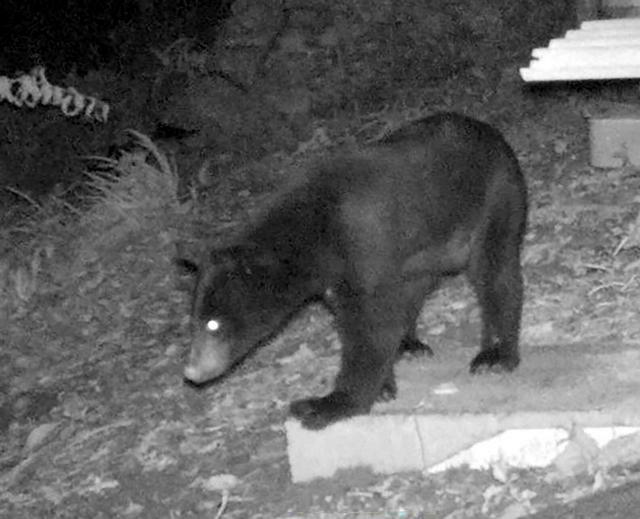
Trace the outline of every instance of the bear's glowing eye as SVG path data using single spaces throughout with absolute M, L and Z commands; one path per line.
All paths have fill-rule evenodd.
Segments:
M 207 330 L 212 332 L 216 331 L 220 328 L 220 324 L 219 321 L 212 319 L 213 320 L 209 320 L 206 324 L 206 328 Z

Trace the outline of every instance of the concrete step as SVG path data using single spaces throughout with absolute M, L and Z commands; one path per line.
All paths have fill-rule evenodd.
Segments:
M 293 481 L 300 482 L 333 475 L 338 469 L 364 466 L 382 474 L 411 470 L 436 471 L 463 464 L 476 468 L 485 468 L 498 461 L 517 467 L 546 466 L 560 453 L 572 427 L 580 427 L 601 446 L 614 438 L 640 430 L 640 348 L 627 345 L 611 346 L 575 344 L 555 347 L 535 347 L 524 351 L 522 364 L 514 373 L 470 375 L 467 368 L 475 350 L 459 348 L 437 351 L 435 357 L 400 361 L 396 367 L 398 397 L 394 402 L 377 404 L 370 415 L 357 417 L 337 423 L 321 431 L 307 431 L 295 420 L 287 420 L 288 452 Z

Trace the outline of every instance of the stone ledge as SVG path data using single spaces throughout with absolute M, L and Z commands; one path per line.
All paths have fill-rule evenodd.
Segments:
M 640 431 L 640 409 L 638 413 L 618 412 L 609 413 L 589 412 L 523 412 L 500 416 L 492 414 L 436 415 L 373 415 L 357 417 L 335 424 L 321 431 L 306 431 L 296 420 L 289 420 L 285 423 L 288 442 L 288 453 L 293 482 L 304 482 L 320 477 L 330 477 L 339 469 L 367 467 L 378 473 L 390 473 L 416 470 L 428 472 L 436 472 L 463 465 L 478 469 L 487 468 L 497 460 L 515 467 L 539 467 L 548 465 L 561 451 L 572 427 L 579 426 L 601 446 L 618 437 Z

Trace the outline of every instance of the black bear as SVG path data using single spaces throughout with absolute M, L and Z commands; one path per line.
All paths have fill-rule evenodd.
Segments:
M 367 413 L 376 399 L 395 397 L 394 361 L 402 350 L 430 350 L 415 337 L 415 323 L 425 299 L 444 277 L 465 272 L 474 287 L 482 312 L 481 350 L 471 363 L 471 373 L 481 368 L 511 370 L 519 364 L 518 341 L 523 294 L 520 255 L 527 214 L 526 185 L 514 153 L 498 131 L 484 123 L 455 113 L 442 113 L 411 122 L 372 145 L 323 160 L 308 168 L 306 180 L 283 196 L 260 221 L 231 246 L 212 251 L 201 265 L 182 259 L 182 264 L 198 275 L 192 303 L 192 319 L 196 329 L 184 377 L 197 385 L 217 378 L 276 331 L 301 306 L 313 299 L 329 297 L 342 345 L 341 367 L 331 394 L 292 402 L 290 411 L 306 428 L 319 429 L 345 417 Z

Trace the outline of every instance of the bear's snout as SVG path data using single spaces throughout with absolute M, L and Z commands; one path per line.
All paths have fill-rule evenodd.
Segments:
M 227 343 L 216 338 L 206 331 L 201 331 L 194 340 L 192 344 L 188 362 L 184 369 L 183 374 L 186 379 L 196 384 L 200 384 L 215 379 L 224 373 L 228 368 L 230 364 L 229 348 Z

